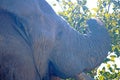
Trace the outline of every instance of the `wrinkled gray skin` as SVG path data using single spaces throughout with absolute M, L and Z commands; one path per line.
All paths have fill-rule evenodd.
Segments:
M 79 73 L 89 71 L 99 65 L 104 59 L 106 57 L 110 47 L 110 38 L 103 24 L 100 20 L 95 19 L 91 19 L 87 21 L 87 23 L 91 32 L 85 35 L 79 33 L 70 27 L 68 23 L 58 16 L 48 4 L 46 1 L 42 0 L 0 0 L 0 80 L 50 80 L 50 76 L 53 75 L 58 76 L 62 78 L 73 77 L 79 74 Z

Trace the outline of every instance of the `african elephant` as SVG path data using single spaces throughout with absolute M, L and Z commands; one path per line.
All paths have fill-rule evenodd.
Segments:
M 70 27 L 70 25 L 53 11 L 53 10 L 45 0 L 0 0 L 0 80 L 50 80 L 51 75 L 56 76 L 63 78 L 74 77 L 79 74 L 83 72 L 89 71 L 99 65 L 105 58 L 106 57 L 110 47 L 110 38 L 108 33 L 104 26 L 104 25 L 100 20 L 96 19 L 89 19 L 86 24 L 90 30 L 91 31 L 87 34 L 81 34 L 77 32 L 77 31 Z

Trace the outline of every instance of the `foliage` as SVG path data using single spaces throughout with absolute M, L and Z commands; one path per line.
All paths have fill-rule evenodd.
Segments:
M 98 80 L 112 80 L 110 79 L 115 80 L 119 80 L 120 78 L 120 67 L 119 69 L 115 63 L 115 57 L 116 59 L 117 55 L 112 55 L 114 54 L 110 55 L 108 59 L 110 59 L 106 62 L 102 64 L 106 65 L 104 66 L 100 69 L 101 68 L 98 68 L 97 73 L 97 75 L 95 79 Z
M 108 30 L 112 40 L 112 43 L 110 52 L 114 52 L 115 54 L 108 58 L 104 61 L 104 65 L 105 64 L 107 65 L 104 67 L 100 70 L 101 69 L 96 69 L 88 73 L 90 75 L 95 78 L 96 75 L 96 80 L 107 80 L 112 79 L 119 80 L 120 78 L 120 70 L 115 63 L 114 64 L 114 59 L 119 57 L 120 55 L 120 1 L 118 0 L 98 0 L 97 3 L 97 7 L 92 9 L 92 11 L 91 13 L 89 9 L 86 5 L 87 1 L 85 0 L 76 0 L 76 2 L 72 2 L 71 0 L 57 0 L 63 11 L 62 12 L 58 12 L 58 14 L 62 16 L 64 19 L 68 21 L 71 26 L 81 33 L 86 33 L 87 29 L 85 24 L 86 20 L 90 18 L 91 17 L 95 17 L 100 19 L 105 23 L 106 27 Z M 110 63 L 110 62 L 113 62 L 112 66 Z M 113 11 L 110 10 L 112 9 Z

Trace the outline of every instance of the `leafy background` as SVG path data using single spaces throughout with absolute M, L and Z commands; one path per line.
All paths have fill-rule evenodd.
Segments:
M 120 69 L 115 62 L 115 59 L 120 57 L 120 1 L 118 0 L 97 0 L 97 7 L 93 8 L 92 9 L 92 13 L 86 5 L 87 1 L 88 0 L 76 0 L 76 2 L 72 2 L 71 0 L 57 0 L 58 3 L 62 10 L 57 13 L 64 18 L 66 20 L 67 20 L 70 25 L 74 28 L 81 33 L 85 34 L 87 32 L 87 28 L 85 26 L 86 20 L 92 17 L 98 18 L 102 20 L 105 24 L 108 31 L 111 37 L 112 41 L 111 49 L 109 55 L 103 63 L 105 65 L 100 68 L 99 67 L 95 69 L 90 72 L 86 73 L 95 79 L 98 80 L 120 80 Z M 66 79 L 69 80 L 75 80 L 73 79 Z M 56 4 L 53 4 L 53 6 L 56 6 Z M 110 11 L 112 8 L 112 12 Z M 113 54 L 110 54 L 111 53 Z

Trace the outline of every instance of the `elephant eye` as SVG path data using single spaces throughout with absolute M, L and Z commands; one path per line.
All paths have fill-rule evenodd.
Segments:
M 61 39 L 61 38 L 63 34 L 63 32 L 61 31 L 57 33 L 56 38 L 57 40 Z

